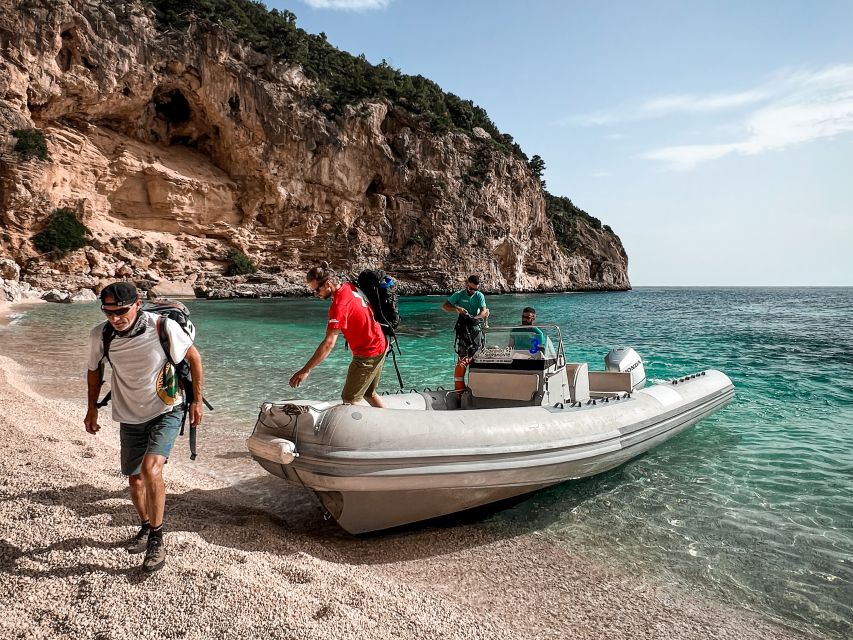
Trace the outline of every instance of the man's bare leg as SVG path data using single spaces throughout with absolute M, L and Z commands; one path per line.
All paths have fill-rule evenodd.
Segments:
M 364 397 L 365 399 L 371 406 L 379 408 L 384 408 L 384 404 L 378 394 L 372 394 L 374 395 Z

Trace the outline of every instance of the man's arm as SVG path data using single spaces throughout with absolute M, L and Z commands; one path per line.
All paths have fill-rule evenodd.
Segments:
M 442 306 L 442 310 L 449 312 L 468 315 L 467 310 L 462 307 L 453 305 L 447 300 Z
M 468 311 L 464 308 L 457 305 L 453 295 L 443 303 L 442 308 L 444 311 L 454 313 L 468 315 Z
M 328 327 L 323 341 L 319 345 L 310 359 L 303 367 L 292 376 L 289 382 L 290 386 L 296 388 L 305 380 L 313 369 L 321 363 L 329 356 L 333 349 L 340 333 L 340 329 Z
M 84 420 L 84 424 L 87 432 L 91 434 L 97 433 L 99 429 L 98 420 L 98 407 L 97 409 L 98 396 L 101 386 L 101 374 L 99 369 L 87 370 L 87 412 Z
M 184 358 L 189 365 L 192 377 L 193 401 L 189 407 L 190 426 L 196 426 L 201 422 L 203 414 L 203 402 L 204 374 L 201 356 L 195 345 L 189 347 Z
M 480 291 L 479 299 L 479 303 L 480 309 L 478 313 L 474 318 L 480 319 L 487 318 L 490 314 L 490 312 L 486 305 L 485 297 Z

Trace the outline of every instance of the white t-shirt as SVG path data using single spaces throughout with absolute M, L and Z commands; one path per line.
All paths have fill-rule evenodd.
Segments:
M 157 331 L 157 318 L 164 325 L 169 341 L 172 360 L 177 363 L 182 361 L 192 343 L 192 339 L 176 322 L 149 312 L 140 311 L 147 326 L 143 332 L 132 337 L 123 337 L 116 334 L 110 345 L 109 360 L 111 365 L 112 417 L 114 421 L 132 424 L 141 424 L 172 410 L 183 402 L 180 391 L 169 390 L 171 368 L 159 339 Z M 96 370 L 103 355 L 103 332 L 105 322 L 96 326 L 90 333 L 88 366 L 89 370 Z

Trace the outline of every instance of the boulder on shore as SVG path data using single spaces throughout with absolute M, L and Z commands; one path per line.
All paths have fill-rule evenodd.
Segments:
M 148 294 L 149 298 L 195 298 L 196 296 L 193 285 L 187 282 L 179 282 L 162 280 L 149 290 Z

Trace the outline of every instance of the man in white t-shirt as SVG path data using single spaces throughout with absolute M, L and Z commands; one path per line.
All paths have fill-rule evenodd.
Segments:
M 116 282 L 105 287 L 99 297 L 107 321 L 96 326 L 90 333 L 87 382 L 88 408 L 84 422 L 87 433 L 96 434 L 99 430 L 97 401 L 102 380 L 99 365 L 104 357 L 105 331 L 111 335 L 106 356 L 111 366 L 112 419 L 120 423 L 121 471 L 129 477 L 130 496 L 141 522 L 140 532 L 125 546 L 129 553 L 145 553 L 143 569 L 150 572 L 160 569 L 165 563 L 166 550 L 163 541 L 163 522 L 165 506 L 165 488 L 162 472 L 183 422 L 183 399 L 173 367 L 166 355 L 157 328 L 166 336 L 172 362 L 177 363 L 186 360 L 192 373 L 193 401 L 188 408 L 190 424 L 196 427 L 202 420 L 203 372 L 201 357 L 190 336 L 174 321 L 140 309 L 142 303 L 135 285 L 129 282 Z

